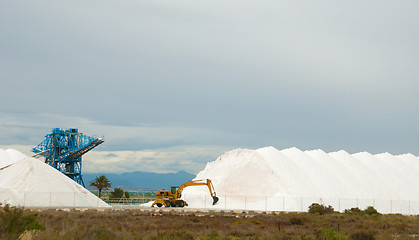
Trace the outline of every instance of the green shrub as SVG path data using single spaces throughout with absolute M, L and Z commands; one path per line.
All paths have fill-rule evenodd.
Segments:
M 46 228 L 38 222 L 37 218 L 38 214 L 36 213 L 31 213 L 26 211 L 22 208 L 13 207 L 9 207 L 7 204 L 0 212 L 0 236 L 8 236 L 12 238 L 17 237 L 25 231 L 28 230 L 42 230 Z
M 110 193 L 109 198 L 117 198 L 119 199 L 123 197 L 125 192 L 124 191 L 123 189 L 119 188 L 113 188 L 115 189 L 111 192 Z
M 379 214 L 377 210 L 372 206 L 368 206 L 363 212 L 369 215 L 375 214 Z
M 374 235 L 371 231 L 358 231 L 356 232 L 355 232 L 350 235 L 350 239 L 353 240 L 375 240 L 375 236 Z
M 174 232 L 167 232 L 159 233 L 155 236 L 150 238 L 150 239 L 155 240 L 159 239 L 168 240 L 193 240 L 194 238 L 194 236 L 188 232 L 184 231 L 178 231 Z
M 317 213 L 321 215 L 325 214 L 332 213 L 334 212 L 334 208 L 331 206 L 330 205 L 327 207 L 323 205 L 316 203 L 314 203 L 309 206 L 308 212 L 313 214 Z
M 264 223 L 260 221 L 256 220 L 239 220 L 235 222 L 232 224 L 237 225 L 247 223 L 248 223 L 260 226 L 264 226 Z
M 112 240 L 116 238 L 116 234 L 114 233 L 109 229 L 102 226 L 97 226 L 97 225 L 93 227 L 92 236 L 93 234 L 94 239 L 101 240 Z
M 219 237 L 218 233 L 214 230 L 212 230 L 210 234 L 205 237 L 204 239 L 218 239 Z
M 304 220 L 303 218 L 294 216 L 295 217 L 291 217 L 289 220 L 289 224 L 292 225 L 302 225 L 304 224 Z
M 331 228 L 322 229 L 324 228 L 319 228 L 314 231 L 314 232 L 316 239 L 326 240 L 343 239 L 347 239 L 347 237 L 344 233 L 338 232 L 336 232 Z
M 366 210 L 360 210 L 357 206 L 357 208 L 346 209 L 345 212 L 345 213 L 350 214 L 365 214 L 370 215 L 375 214 L 379 214 L 377 210 L 374 207 L 370 206 L 365 209 Z
M 345 208 L 345 213 L 352 214 L 358 214 L 362 212 L 362 210 L 357 207 L 356 208 L 346 209 Z

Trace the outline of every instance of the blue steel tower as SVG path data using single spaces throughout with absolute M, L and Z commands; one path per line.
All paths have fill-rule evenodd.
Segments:
M 82 170 L 82 155 L 86 153 L 95 147 L 104 142 L 101 138 L 90 137 L 78 132 L 78 129 L 72 128 L 65 130 L 54 128 L 51 133 L 46 135 L 44 141 L 31 150 L 35 153 L 34 157 L 41 156 L 45 157 L 45 162 L 59 171 L 63 173 L 84 187 L 81 170 Z

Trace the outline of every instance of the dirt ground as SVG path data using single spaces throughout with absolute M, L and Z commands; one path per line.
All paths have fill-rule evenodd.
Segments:
M 37 213 L 37 220 L 46 228 L 25 234 L 31 239 L 58 239 L 62 240 L 69 239 L 419 239 L 419 216 L 385 215 L 377 214 L 371 215 L 336 213 L 322 215 L 307 213 L 270 213 L 246 211 L 217 212 L 211 211 L 168 209 L 130 209 L 118 210 L 30 210 Z

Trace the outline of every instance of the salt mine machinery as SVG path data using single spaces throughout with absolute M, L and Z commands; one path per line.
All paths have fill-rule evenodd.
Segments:
M 51 133 L 46 135 L 44 141 L 31 150 L 36 154 L 32 157 L 45 157 L 45 162 L 84 187 L 84 183 L 82 177 L 82 155 L 83 155 L 100 144 L 104 142 L 102 138 L 98 138 L 87 136 L 82 133 L 78 132 L 78 129 L 72 128 L 65 130 L 58 128 L 54 128 Z
M 207 186 L 209 190 L 210 194 L 213 199 L 213 206 L 217 203 L 219 199 L 216 195 L 215 190 L 210 179 L 204 179 L 200 180 L 193 180 L 189 182 L 187 182 L 183 184 L 179 187 L 175 186 L 176 187 L 171 187 L 171 191 L 169 191 L 161 190 L 156 192 L 156 199 L 150 207 L 154 207 L 155 204 L 158 208 L 163 206 L 168 207 L 181 207 L 188 206 L 188 205 L 184 200 L 180 199 L 183 189 L 190 186 Z

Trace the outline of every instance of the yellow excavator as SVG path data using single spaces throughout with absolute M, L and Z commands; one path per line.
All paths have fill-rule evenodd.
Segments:
M 171 191 L 169 191 L 161 190 L 156 192 L 156 196 L 157 198 L 151 206 L 153 208 L 155 204 L 158 208 L 163 206 L 168 207 L 181 207 L 188 206 L 188 205 L 184 200 L 180 199 L 183 189 L 190 186 L 197 186 L 206 185 L 208 188 L 212 198 L 213 198 L 213 205 L 217 203 L 219 199 L 216 195 L 214 188 L 210 179 L 204 179 L 200 180 L 193 180 L 189 182 L 187 182 L 183 184 L 179 187 L 175 186 L 176 187 L 171 187 Z

